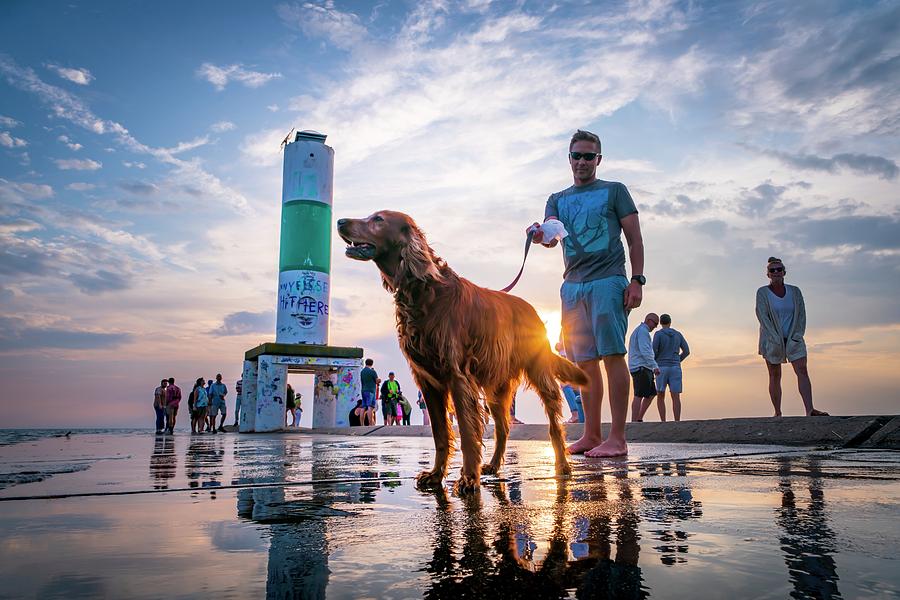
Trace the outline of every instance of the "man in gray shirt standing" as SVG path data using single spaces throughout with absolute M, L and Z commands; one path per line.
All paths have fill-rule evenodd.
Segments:
M 661 421 L 666 421 L 665 394 L 666 386 L 670 390 L 672 398 L 674 421 L 680 421 L 681 411 L 681 394 L 683 390 L 681 363 L 690 355 L 690 349 L 683 335 L 671 327 L 671 316 L 663 313 L 660 317 L 661 330 L 654 334 L 652 345 L 656 361 L 659 367 L 659 373 L 656 380 L 657 392 L 657 404 Z
M 643 321 L 635 328 L 630 337 L 628 351 L 628 366 L 632 379 L 634 394 L 632 402 L 632 421 L 641 422 L 644 414 L 657 394 L 654 378 L 660 371 L 655 359 L 650 336 L 650 332 L 659 324 L 660 318 L 654 313 L 648 313 Z

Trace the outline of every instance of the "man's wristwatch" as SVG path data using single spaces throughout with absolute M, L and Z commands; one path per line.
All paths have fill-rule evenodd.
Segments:
M 635 281 L 639 283 L 639 285 L 643 286 L 646 285 L 646 277 L 643 275 L 635 275 L 631 277 L 631 281 Z

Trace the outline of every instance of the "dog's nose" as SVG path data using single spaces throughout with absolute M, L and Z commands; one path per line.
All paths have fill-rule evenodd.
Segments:
M 349 220 L 350 219 L 342 218 L 340 219 L 338 219 L 337 224 L 338 227 L 340 227 L 346 224 Z

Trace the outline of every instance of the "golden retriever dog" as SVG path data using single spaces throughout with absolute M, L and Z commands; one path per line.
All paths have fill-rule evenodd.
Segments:
M 383 286 L 394 295 L 399 343 L 427 405 L 435 446 L 434 468 L 416 476 L 419 487 L 440 485 L 446 474 L 448 461 L 455 442 L 449 412 L 452 408 L 458 420 L 463 462 L 456 492 L 471 492 L 479 486 L 481 474 L 497 474 L 503 462 L 510 424 L 510 409 L 513 393 L 523 379 L 540 395 L 548 420 L 558 475 L 570 474 L 561 422 L 562 399 L 557 380 L 578 385 L 587 385 L 587 376 L 576 366 L 551 351 L 544 324 L 532 306 L 514 295 L 482 288 L 457 275 L 429 246 L 423 233 L 408 214 L 384 210 L 363 219 L 338 219 L 337 230 L 347 245 L 345 254 L 352 259 L 374 262 L 381 272 Z M 495 423 L 495 450 L 489 463 L 482 465 L 482 439 L 485 425 L 483 397 Z

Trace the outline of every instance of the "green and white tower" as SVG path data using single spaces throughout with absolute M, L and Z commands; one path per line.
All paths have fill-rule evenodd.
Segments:
M 334 149 L 324 144 L 327 135 L 314 131 L 300 131 L 284 149 L 280 249 L 276 336 L 276 343 L 328 345 L 329 336 L 329 319 L 333 184 Z

